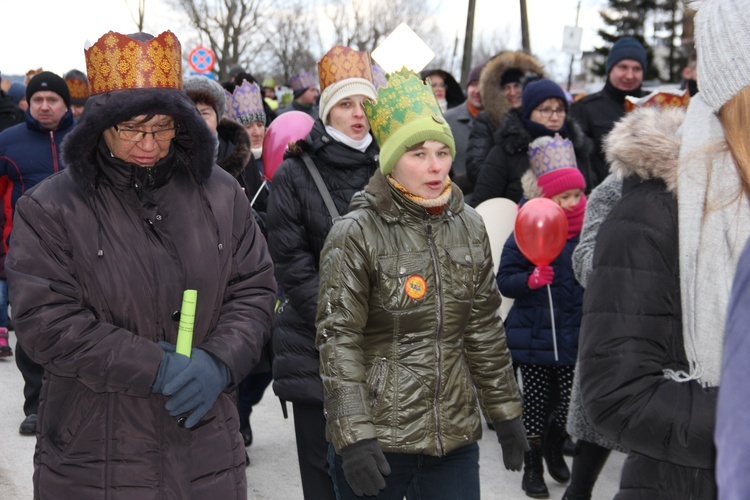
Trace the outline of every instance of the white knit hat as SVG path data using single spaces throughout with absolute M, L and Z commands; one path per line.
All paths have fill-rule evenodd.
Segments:
M 717 111 L 738 92 L 750 84 L 750 0 L 704 0 L 700 6 L 695 19 L 698 74 L 698 85 L 700 93 L 711 108 Z
M 368 52 L 360 52 L 344 46 L 336 45 L 326 53 L 318 63 L 318 70 L 322 92 L 320 98 L 319 115 L 324 125 L 332 108 L 344 98 L 356 95 L 363 95 L 372 100 L 376 100 L 376 95 L 370 58 Z
M 349 78 L 334 83 L 325 88 L 320 98 L 319 116 L 325 125 L 330 112 L 333 107 L 344 98 L 356 95 L 363 95 L 374 101 L 376 100 L 376 96 L 374 84 L 366 79 L 358 78 Z

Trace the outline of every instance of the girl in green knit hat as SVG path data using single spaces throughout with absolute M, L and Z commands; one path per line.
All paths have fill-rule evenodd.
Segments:
M 380 149 L 380 167 L 364 190 L 353 196 L 349 213 L 334 224 L 321 254 L 316 343 L 320 352 L 331 473 L 339 500 L 369 495 L 381 498 L 480 499 L 478 442 L 482 433 L 480 407 L 486 419 L 495 423 L 506 469 L 520 470 L 528 446 L 521 419 L 521 404 L 499 312 L 500 296 L 495 282 L 489 242 L 480 216 L 463 202 L 463 195 L 448 176 L 455 151 L 453 138 L 431 89 L 415 74 L 404 69 L 389 76 L 388 85 L 379 89 L 377 103 L 365 103 L 365 111 Z

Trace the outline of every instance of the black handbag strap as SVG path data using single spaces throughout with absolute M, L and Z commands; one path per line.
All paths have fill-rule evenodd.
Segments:
M 334 222 L 341 217 L 328 190 L 315 164 L 307 153 L 302 153 L 301 157 L 312 177 Z

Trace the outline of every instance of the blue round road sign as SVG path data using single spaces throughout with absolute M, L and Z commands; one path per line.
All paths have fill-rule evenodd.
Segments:
M 215 64 L 216 60 L 214 52 L 210 48 L 203 46 L 198 46 L 190 52 L 188 59 L 190 67 L 197 72 L 202 73 L 208 72 L 212 70 Z

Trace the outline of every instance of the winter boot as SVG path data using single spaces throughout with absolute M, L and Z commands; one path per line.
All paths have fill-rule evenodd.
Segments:
M 3 327 L 0 327 L 0 358 L 9 357 L 13 355 L 12 349 L 9 344 L 9 336 L 7 328 Z
M 570 471 L 566 462 L 563 456 L 563 446 L 568 434 L 552 421 L 547 428 L 546 436 L 543 441 L 543 454 L 548 472 L 555 481 L 562 484 L 567 483 L 570 479 Z
M 543 451 L 542 453 L 541 438 L 538 436 L 528 438 L 530 450 L 524 454 L 524 471 L 522 481 L 522 488 L 528 497 L 535 498 L 549 498 L 549 492 L 544 480 Z
M 566 490 L 562 500 L 591 500 L 592 493 L 595 483 L 605 464 L 611 450 L 590 442 L 579 440 L 577 445 L 572 468 L 571 481 Z

